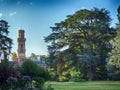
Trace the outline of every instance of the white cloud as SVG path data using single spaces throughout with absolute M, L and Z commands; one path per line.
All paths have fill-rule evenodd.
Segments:
M 12 16 L 16 14 L 16 11 L 12 12 L 11 11 L 10 16 Z
M 3 15 L 2 12 L 1 14 L 0 12 L 0 19 Z
M 87 7 L 83 7 L 85 6 L 81 7 L 81 9 L 87 9 Z

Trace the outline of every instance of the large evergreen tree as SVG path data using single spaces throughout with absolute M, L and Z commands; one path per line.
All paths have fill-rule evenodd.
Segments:
M 88 73 L 88 78 L 89 80 L 93 80 L 96 69 L 96 67 L 100 65 L 100 61 L 104 62 L 105 64 L 105 58 L 103 61 L 101 60 L 102 56 L 102 52 L 106 52 L 108 48 L 106 47 L 109 43 L 108 42 L 112 37 L 114 33 L 112 28 L 110 28 L 110 22 L 111 20 L 108 11 L 104 9 L 100 9 L 94 8 L 93 10 L 89 10 L 85 9 L 77 11 L 77 12 L 72 15 L 67 16 L 67 19 L 59 23 L 57 23 L 56 22 L 55 27 L 51 27 L 52 29 L 52 33 L 47 37 L 45 39 L 46 42 L 51 42 L 51 45 L 48 46 L 48 48 L 51 58 L 57 61 L 53 64 L 57 63 L 61 63 L 63 68 L 65 67 L 67 62 L 72 63 L 67 65 L 74 66 L 78 66 L 82 67 L 83 71 Z M 61 57 L 61 52 L 63 57 L 65 58 L 59 58 L 57 57 Z M 70 56 L 68 58 L 67 55 L 69 55 Z M 105 47 L 104 48 L 104 49 L 101 48 Z M 80 65 L 77 64 L 80 63 Z M 68 53 L 69 51 L 69 54 Z

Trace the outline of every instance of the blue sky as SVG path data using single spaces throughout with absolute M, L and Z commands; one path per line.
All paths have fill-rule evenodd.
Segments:
M 89 9 L 93 9 L 94 7 L 101 8 L 105 8 L 110 11 L 110 15 L 112 19 L 111 26 L 114 26 L 114 28 L 117 22 L 118 24 L 117 15 L 117 8 L 120 4 L 120 0 L 0 0 L 0 19 L 4 19 L 5 20 L 9 23 L 10 26 L 9 31 L 10 31 L 9 38 L 10 36 L 13 40 L 13 45 L 12 52 L 17 52 L 17 45 L 18 31 L 19 29 L 23 29 L 25 30 L 26 44 L 26 54 L 27 58 L 32 53 L 34 53 L 40 55 L 47 54 L 47 43 L 44 42 L 43 37 L 49 35 L 51 32 L 50 26 L 54 26 L 54 22 L 55 23 L 59 22 L 65 19 L 67 15 L 71 15 L 72 14 L 78 10 L 86 8 Z

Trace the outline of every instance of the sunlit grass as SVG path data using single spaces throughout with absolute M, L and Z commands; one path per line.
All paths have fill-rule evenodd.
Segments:
M 87 82 L 47 82 L 45 85 L 46 87 L 51 84 L 54 89 L 55 90 L 120 90 L 120 81 L 95 81 L 91 82 L 85 81 Z

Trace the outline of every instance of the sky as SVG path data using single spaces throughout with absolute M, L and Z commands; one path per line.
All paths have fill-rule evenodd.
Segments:
M 117 17 L 117 9 L 120 4 L 120 0 L 0 0 L 0 20 L 6 20 L 8 23 L 10 27 L 9 29 L 10 33 L 9 32 L 9 37 L 13 39 L 12 52 L 16 52 L 17 54 L 17 49 L 18 45 L 17 41 L 18 35 L 18 30 L 22 29 L 25 30 L 26 44 L 26 56 L 28 57 L 32 54 L 30 53 L 34 53 L 37 55 L 44 55 L 48 54 L 47 50 L 47 46 L 48 44 L 44 42 L 44 37 L 48 36 L 53 31 L 49 28 L 52 26 L 54 26 L 55 23 L 58 23 L 64 20 L 65 20 L 67 15 L 71 15 L 75 13 L 77 11 L 81 9 L 93 9 L 94 7 L 99 8 L 106 8 L 106 10 L 109 10 L 110 14 L 111 19 L 112 17 L 111 27 L 115 27 L 118 22 Z

